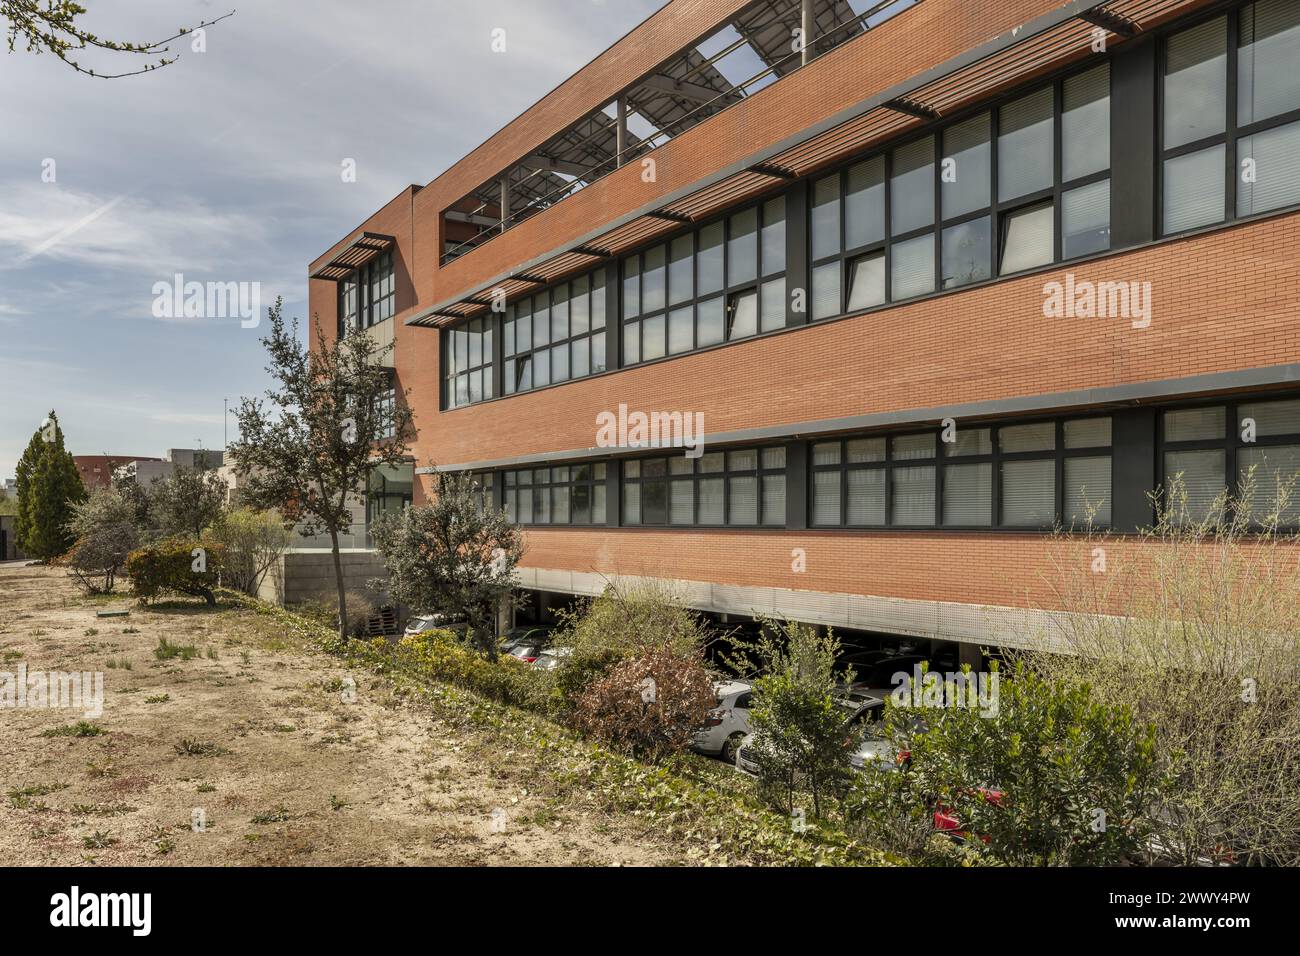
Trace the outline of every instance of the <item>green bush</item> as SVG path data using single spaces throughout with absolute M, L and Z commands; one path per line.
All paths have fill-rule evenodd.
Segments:
M 393 649 L 395 664 L 411 668 L 424 677 L 472 691 L 500 702 L 535 709 L 544 709 L 550 686 L 550 674 L 530 667 L 512 657 L 503 657 L 493 660 L 466 646 L 451 631 L 435 629 L 403 637 Z
M 131 553 L 126 561 L 126 571 L 132 583 L 132 593 L 142 603 L 147 603 L 163 592 L 172 592 L 203 598 L 208 605 L 216 605 L 214 590 L 218 585 L 223 550 L 220 545 L 201 542 L 196 538 L 174 537 L 156 542 Z

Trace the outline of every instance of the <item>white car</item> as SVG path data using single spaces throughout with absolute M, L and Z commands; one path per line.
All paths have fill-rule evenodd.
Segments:
M 549 671 L 558 667 L 562 660 L 572 655 L 574 648 L 566 646 L 559 646 L 543 650 L 533 662 L 531 666 L 536 669 Z
M 881 723 L 886 700 L 879 697 L 869 697 L 864 700 L 843 700 L 838 702 L 848 715 L 845 724 L 846 730 L 854 735 L 856 745 L 850 756 L 850 762 L 855 770 L 862 770 L 871 763 L 891 769 L 898 768 L 897 755 L 894 747 L 884 735 Z M 759 769 L 753 755 L 755 736 L 751 733 L 741 742 L 736 755 L 736 766 L 742 771 L 755 776 Z
M 463 621 L 455 621 L 443 614 L 436 613 L 430 614 L 416 615 L 409 619 L 404 631 L 404 636 L 412 636 L 432 630 L 449 630 L 460 636 L 468 629 L 468 625 Z
M 734 763 L 740 742 L 750 734 L 749 714 L 753 688 L 751 684 L 741 681 L 729 681 L 715 684 L 716 706 L 711 712 L 705 726 L 697 732 L 691 748 L 705 754 L 718 756 L 725 762 Z

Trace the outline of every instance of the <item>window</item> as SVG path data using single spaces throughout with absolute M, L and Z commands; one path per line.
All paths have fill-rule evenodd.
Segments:
M 1250 510 L 1253 518 L 1263 521 L 1282 504 L 1283 490 L 1287 499 L 1278 515 L 1281 524 L 1290 528 L 1300 524 L 1300 399 L 1246 401 L 1233 405 L 1202 406 L 1168 410 L 1161 415 L 1162 486 L 1168 496 L 1176 480 L 1182 492 L 1166 505 L 1180 518 L 1191 523 L 1219 520 L 1219 507 L 1228 495 Z
M 395 313 L 395 288 L 392 251 L 388 250 L 376 256 L 368 263 L 360 267 L 338 283 L 338 329 L 340 336 L 351 330 L 368 327 L 392 317 Z
M 490 315 L 474 319 L 443 332 L 444 394 L 444 407 L 450 409 L 474 403 L 493 397 L 493 319 Z
M 383 514 L 397 512 L 412 505 L 413 500 L 414 468 L 413 463 L 399 463 L 390 465 L 380 465 L 370 468 L 367 480 L 367 523 L 372 524 Z
M 637 459 L 623 463 L 623 524 L 651 526 L 785 526 L 786 459 L 784 446 L 759 449 L 707 452 L 695 460 L 681 455 L 670 458 Z
M 999 114 L 998 171 L 999 200 L 1003 202 L 1016 199 L 1051 187 L 1054 179 L 1054 120 L 1053 87 L 1044 87 L 1001 108 Z
M 509 471 L 504 473 L 504 497 L 507 516 L 516 523 L 527 525 L 605 525 L 607 518 L 607 463 L 597 462 Z
M 782 328 L 786 323 L 786 203 L 783 195 L 742 210 L 724 219 L 623 259 L 623 364 L 628 366 Z
M 503 394 L 513 394 L 606 371 L 605 338 L 606 312 L 604 269 L 556 285 L 544 291 L 508 304 L 503 319 Z
M 1051 263 L 1053 259 L 1054 208 L 1050 201 L 1016 210 L 1004 217 L 999 274 L 1007 275 Z
M 354 330 L 358 327 L 358 288 L 356 279 L 354 275 L 339 282 L 338 286 L 339 298 L 338 314 L 339 318 L 339 325 L 338 332 L 341 339 L 347 332 Z
M 953 435 L 937 431 L 815 442 L 811 454 L 811 525 L 855 527 L 1048 528 L 1060 520 L 1067 526 L 1109 526 L 1111 519 L 1111 421 L 1108 416 L 999 426 L 981 425 L 959 427 Z
M 390 439 L 396 437 L 395 423 L 392 418 L 396 408 L 396 388 L 390 388 L 376 400 L 376 414 L 382 423 L 377 437 L 381 439 Z
M 1223 222 L 1231 216 L 1243 217 L 1300 204 L 1300 78 L 1294 66 L 1300 59 L 1300 6 L 1291 0 L 1259 0 L 1170 36 L 1163 45 L 1163 77 L 1162 228 L 1166 236 Z

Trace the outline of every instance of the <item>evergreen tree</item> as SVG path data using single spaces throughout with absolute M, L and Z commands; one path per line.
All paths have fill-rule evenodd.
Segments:
M 46 422 L 35 432 L 17 467 L 17 486 L 18 508 L 16 527 L 18 545 L 28 556 L 40 560 L 47 560 L 64 554 L 74 542 L 66 526 L 73 515 L 73 506 L 85 500 L 86 492 L 71 455 L 64 448 L 64 436 L 53 409 Z

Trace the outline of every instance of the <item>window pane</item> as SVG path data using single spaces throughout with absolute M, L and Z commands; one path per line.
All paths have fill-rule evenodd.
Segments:
M 606 323 L 605 271 L 599 271 L 593 274 L 593 284 L 591 294 L 591 323 L 593 328 L 604 328 Z
M 956 457 L 976 455 L 987 455 L 992 453 L 991 428 L 976 428 L 974 429 L 959 429 L 954 436 L 954 441 L 945 443 L 944 448 L 945 454 L 949 457 Z
M 1002 463 L 1001 474 L 1002 524 L 1017 527 L 1045 527 L 1053 524 L 1055 517 L 1055 460 L 1007 461 Z
M 698 304 L 698 347 L 703 347 L 719 343 L 725 340 L 724 298 L 720 296 Z
M 551 518 L 553 524 L 567 524 L 570 520 L 570 488 L 565 486 L 551 489 Z
M 702 478 L 699 482 L 699 523 L 703 525 L 722 525 L 724 521 L 724 482 L 722 478 Z
M 728 466 L 729 471 L 752 471 L 758 468 L 758 456 L 756 450 L 730 451 Z
M 633 482 L 625 482 L 623 490 L 623 523 L 632 525 L 641 524 L 640 489 L 640 484 Z
M 566 283 L 553 290 L 553 301 L 551 313 L 552 327 L 551 342 L 558 342 L 569 337 L 569 304 L 568 299 L 569 291 Z
M 729 487 L 729 524 L 738 525 L 753 525 L 758 523 L 757 477 L 732 477 L 728 479 Z
M 687 306 L 670 312 L 669 323 L 669 341 L 668 348 L 669 354 L 677 354 L 691 350 L 693 346 L 693 307 Z
M 1166 44 L 1164 87 L 1164 148 L 1169 149 L 1224 132 L 1226 120 L 1226 84 L 1227 21 L 1221 17 L 1170 37 Z
M 785 297 L 786 281 L 783 276 L 765 283 L 761 288 L 760 317 L 760 323 L 761 331 L 766 332 L 781 328 L 786 325 L 786 308 Z
M 608 521 L 607 510 L 607 489 L 603 482 L 595 485 L 594 490 L 592 512 L 592 520 L 594 524 L 604 524 Z
M 572 334 L 578 335 L 587 333 L 590 329 L 590 302 L 588 293 L 589 283 L 589 276 L 581 276 L 574 280 L 570 307 Z
M 662 245 L 648 249 L 644 255 L 641 295 L 641 310 L 644 314 L 663 310 L 666 300 L 666 248 Z
M 840 252 L 840 182 L 839 173 L 820 180 L 815 183 L 813 189 L 813 203 L 811 219 L 811 238 L 813 259 L 817 260 Z
M 1046 451 L 1054 450 L 1056 446 L 1055 435 L 1055 424 L 1051 422 L 1036 423 L 999 428 L 999 447 L 1002 452 L 1007 453 Z
M 766 276 L 785 271 L 786 265 L 786 204 L 784 195 L 768 201 L 763 207 L 763 223 L 761 245 L 762 274 Z
M 761 461 L 763 469 L 770 470 L 783 469 L 786 465 L 786 458 L 785 447 L 777 446 L 763 449 Z
M 1112 443 L 1112 420 L 1108 417 L 1067 420 L 1064 424 L 1064 447 L 1068 449 L 1098 447 L 1109 447 Z
M 1278 509 L 1284 495 L 1287 500 L 1279 515 L 1281 525 L 1293 525 L 1300 522 L 1300 445 L 1246 448 L 1240 450 L 1237 457 L 1239 472 L 1239 494 L 1249 497 L 1249 512 L 1255 520 L 1266 520 Z
M 672 244 L 669 271 L 669 303 L 676 304 L 691 299 L 694 294 L 694 236 L 690 234 L 676 238 Z
M 1164 413 L 1164 441 L 1169 442 L 1222 439 L 1225 435 L 1226 409 L 1221 406 L 1173 410 Z
M 663 525 L 667 523 L 668 507 L 668 482 L 661 480 L 642 482 L 642 523 L 649 525 Z
M 992 462 L 948 465 L 945 470 L 943 497 L 943 520 L 945 525 L 964 526 L 989 526 L 992 522 Z
M 1185 496 L 1186 517 L 1193 522 L 1199 522 L 1207 518 L 1226 487 L 1225 476 L 1225 452 L 1220 449 L 1168 452 L 1165 455 L 1165 490 L 1170 491 L 1175 483 L 1179 483 Z M 1180 517 L 1185 506 L 1181 500 L 1170 502 L 1168 506 Z
M 840 472 L 836 470 L 814 472 L 813 523 L 817 525 L 834 525 L 840 523 Z
M 882 438 L 858 439 L 851 440 L 846 443 L 847 461 L 851 463 L 881 462 L 885 461 L 886 447 L 886 440 Z
M 551 383 L 550 364 L 550 350 L 543 349 L 534 353 L 532 364 L 533 385 L 537 388 Z
M 1110 168 L 1110 67 L 1106 64 L 1082 74 L 1068 78 L 1063 83 L 1062 143 L 1062 179 L 1066 182 Z
M 895 301 L 932 292 L 934 288 L 934 238 L 929 234 L 917 238 L 894 244 L 892 248 L 892 297 Z
M 1112 458 L 1108 456 L 1068 458 L 1064 462 L 1065 497 L 1065 523 L 1067 527 L 1085 527 L 1090 523 L 1095 527 L 1108 527 L 1111 521 L 1111 490 Z
M 838 441 L 818 443 L 813 446 L 813 462 L 815 466 L 826 466 L 838 464 L 841 459 L 841 446 Z
M 723 286 L 723 242 L 724 224 L 719 221 L 701 229 L 699 235 L 699 250 L 697 256 L 698 282 L 698 294 L 704 295 L 721 290 Z
M 1003 107 L 999 114 L 999 200 L 1005 201 L 1051 187 L 1054 179 L 1054 152 L 1053 89 L 1046 87 Z
M 518 360 L 517 373 L 517 391 L 524 391 L 533 388 L 532 367 L 532 356 L 526 356 Z
M 623 314 L 625 318 L 638 316 L 640 312 L 640 300 L 639 257 L 633 256 L 623 261 Z
M 731 295 L 728 300 L 729 320 L 728 339 L 732 340 L 757 334 L 758 328 L 758 305 L 756 292 L 750 291 Z
M 592 486 L 584 484 L 579 484 L 572 487 L 572 523 L 577 524 L 591 524 L 591 504 Z
M 944 160 L 941 186 L 943 217 L 948 220 L 989 206 L 991 177 L 990 154 L 990 114 L 983 114 L 947 129 L 943 134 Z
M 1238 407 L 1239 428 L 1244 428 L 1245 419 L 1251 419 L 1255 424 L 1255 432 L 1257 436 L 1264 437 L 1295 434 L 1300 434 L 1300 399 L 1270 402 L 1258 402 L 1243 404 Z
M 886 300 L 885 279 L 885 253 L 881 251 L 858 259 L 849 264 L 849 299 L 847 311 L 852 312 L 883 304 Z
M 811 311 L 813 320 L 826 319 L 840 314 L 840 279 L 841 265 L 839 260 L 813 268 L 812 295 Z
M 533 316 L 533 347 L 546 346 L 550 341 L 550 331 L 549 306 L 539 299 L 535 304 L 535 310 Z
M 605 333 L 600 333 L 593 336 L 591 340 L 592 344 L 592 352 L 591 369 L 593 373 L 602 372 L 606 370 Z
M 1062 194 L 1062 247 L 1063 257 L 1067 259 L 1109 249 L 1110 243 L 1110 180 L 1105 180 Z
M 755 207 L 730 216 L 730 233 L 728 243 L 727 280 L 729 287 L 755 279 L 757 273 L 757 224 L 758 212 Z
M 1300 107 L 1300 72 L 1294 68 L 1300 60 L 1300 5 L 1291 0 L 1261 0 L 1242 8 L 1239 16 L 1238 88 L 1238 125 L 1247 125 Z
M 1170 234 L 1222 221 L 1225 217 L 1225 147 L 1221 145 L 1164 162 L 1164 233 Z
M 1237 215 L 1245 216 L 1300 203 L 1300 121 L 1240 139 L 1238 145 Z
M 892 159 L 891 196 L 891 227 L 893 235 L 900 235 L 933 223 L 934 217 L 934 137 L 926 138 L 895 150 Z
M 569 354 L 567 345 L 554 346 L 550 351 L 551 361 L 551 382 L 556 383 L 568 380 L 569 376 L 568 360 Z
M 991 275 L 991 217 L 984 217 L 947 228 L 943 231 L 943 289 L 950 289 L 989 279 Z
M 588 375 L 590 371 L 589 364 L 589 338 L 582 338 L 571 342 L 570 364 L 572 377 L 576 379 Z
M 935 520 L 935 470 L 933 466 L 894 467 L 891 472 L 893 485 L 892 502 L 892 523 L 898 525 L 932 526 Z
M 679 525 L 688 525 L 694 523 L 694 479 L 684 479 L 671 482 L 670 524 Z
M 762 480 L 762 523 L 768 525 L 784 525 L 786 521 L 785 490 L 785 475 L 765 475 Z
M 1002 254 L 998 274 L 1005 275 L 1051 263 L 1054 257 L 1054 210 L 1051 202 L 1018 210 L 1007 215 L 1003 220 Z
M 847 523 L 851 525 L 885 525 L 885 485 L 886 471 L 880 467 L 870 469 L 852 469 L 846 472 L 847 490 Z
M 932 434 L 920 434 L 895 436 L 892 440 L 892 452 L 894 460 L 911 460 L 931 458 L 935 456 L 936 442 L 936 436 Z
M 666 341 L 665 334 L 666 328 L 665 317 L 660 314 L 655 316 L 645 318 L 642 322 L 642 359 L 647 361 L 661 357 L 666 354 Z
M 852 167 L 848 170 L 848 189 L 845 201 L 845 231 L 847 248 L 852 249 L 882 241 L 885 237 L 885 211 L 884 156 L 880 155 Z

